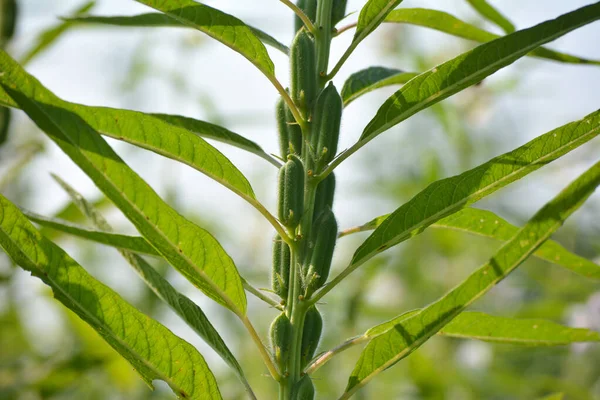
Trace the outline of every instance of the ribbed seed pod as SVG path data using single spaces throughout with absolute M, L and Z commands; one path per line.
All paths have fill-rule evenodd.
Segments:
M 333 0 L 332 9 L 332 27 L 334 26 L 341 20 L 345 17 L 346 13 L 347 0 Z
M 315 396 L 315 388 L 310 376 L 305 375 L 295 384 L 292 399 L 295 400 L 314 400 Z
M 279 174 L 279 185 L 278 214 L 280 222 L 285 226 L 292 229 L 297 226 L 303 214 L 304 202 L 304 170 L 302 162 L 296 155 L 290 155 L 287 162 L 281 168 Z
M 0 45 L 4 48 L 4 44 L 10 40 L 14 34 L 15 30 L 18 8 L 16 0 L 0 0 Z
M 314 207 L 313 216 L 313 220 L 316 220 L 319 215 L 328 207 L 328 208 L 332 209 L 333 202 L 334 198 L 336 181 L 334 173 L 332 173 L 319 183 L 316 191 Z
M 285 159 L 289 153 L 289 137 L 287 121 L 286 112 L 286 106 L 285 102 L 281 96 L 276 103 L 276 112 L 277 126 L 279 138 L 280 152 L 281 157 Z
M 7 140 L 8 132 L 10 124 L 11 116 L 11 111 L 9 108 L 5 107 L 0 107 L 0 145 L 1 145 Z
M 292 327 L 288 317 L 282 312 L 272 323 L 270 329 L 270 336 L 272 348 L 278 365 L 282 368 L 285 366 L 288 356 L 292 340 Z
M 290 59 L 291 71 L 290 94 L 292 99 L 306 119 L 307 119 L 317 94 L 318 88 L 318 77 L 316 63 L 315 44 L 309 33 L 304 30 L 300 30 L 297 34 L 292 43 L 290 49 Z
M 327 164 L 334 158 L 337 151 L 341 121 L 342 111 L 342 100 L 335 86 L 330 82 L 328 86 L 322 91 L 317 100 L 314 108 L 310 142 L 313 153 L 314 152 L 316 168 L 319 173 L 321 167 Z
M 291 255 L 289 246 L 282 239 L 280 235 L 276 235 L 273 244 L 272 287 L 273 291 L 283 299 L 287 299 L 288 293 L 288 288 L 289 276 L 291 261 Z
M 313 23 L 316 21 L 317 5 L 317 0 L 298 0 L 296 4 L 307 16 Z M 303 21 L 299 17 L 295 16 L 295 32 L 298 32 L 304 25 Z
M 306 275 L 306 279 L 308 286 L 308 293 L 312 293 L 315 290 L 321 287 L 326 283 L 329 273 L 337 237 L 337 223 L 334 214 L 330 208 L 326 207 L 317 218 L 314 224 L 313 231 L 313 249 L 310 264 Z
M 296 121 L 288 106 L 285 104 L 286 117 L 288 132 L 288 152 L 289 154 L 293 153 L 299 155 L 301 155 L 303 139 L 302 135 L 302 131 L 299 124 Z
M 305 319 L 302 338 L 301 351 L 301 364 L 303 369 L 312 359 L 318 347 L 322 332 L 323 324 L 322 316 L 314 305 L 308 309 Z

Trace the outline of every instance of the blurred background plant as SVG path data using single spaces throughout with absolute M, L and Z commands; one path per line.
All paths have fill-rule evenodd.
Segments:
M 84 103 L 189 115 L 225 126 L 263 145 L 269 151 L 276 152 L 274 109 L 276 94 L 251 67 L 238 63 L 235 55 L 196 32 L 176 29 L 151 30 L 79 25 L 58 18 L 80 14 L 133 14 L 146 11 L 134 2 L 107 0 L 85 3 L 75 0 L 18 0 L 16 35 L 2 46 L 28 66 L 28 70 L 64 98 Z M 397 134 L 386 135 L 356 157 L 356 162 L 339 168 L 336 210 L 342 228 L 351 227 L 394 209 L 435 180 L 461 172 L 557 126 L 585 115 L 598 107 L 600 68 L 592 66 L 576 66 L 526 59 L 397 127 Z M 0 254 L 0 399 L 172 399 L 172 394 L 162 386 L 151 393 L 127 363 L 82 322 L 52 299 L 51 292 Z M 532 399 L 560 391 L 568 399 L 600 399 L 600 348 L 590 345 L 527 349 L 520 347 L 437 337 L 355 397 L 365 399 Z M 499 243 L 458 232 L 433 229 L 369 262 L 328 299 L 325 314 L 326 333 L 321 350 L 340 344 L 340 332 L 348 338 L 405 310 L 421 307 L 449 290 L 492 254 Z M 178 209 L 213 232 L 235 260 L 243 276 L 258 287 L 268 287 L 271 240 L 270 226 L 223 188 L 185 167 L 119 142 L 110 141 L 126 161 Z M 132 233 L 134 229 L 94 187 L 25 117 L 13 110 L 8 130 L 0 138 L 0 192 L 25 209 L 91 226 L 50 177 L 49 172 L 57 173 L 95 203 L 120 232 Z M 597 284 L 535 258 L 477 304 L 477 308 L 505 316 L 543 318 L 600 331 L 600 292 Z M 44 233 L 70 252 L 88 271 L 202 350 L 228 399 L 244 399 L 243 389 L 221 360 L 167 309 L 141 282 L 115 250 L 45 229 Z M 474 43 L 417 27 L 393 23 L 368 39 L 362 49 L 381 65 L 409 71 L 424 71 L 471 47 Z M 492 209 L 519 226 L 541 205 L 594 160 L 600 147 L 597 140 L 477 205 Z M 270 379 L 261 379 L 261 368 L 248 368 L 257 362 L 254 350 L 231 315 L 214 306 L 166 265 L 154 266 L 180 290 L 204 307 L 246 371 L 260 399 L 273 388 Z M 600 203 L 597 195 L 554 238 L 570 250 L 593 260 L 600 261 Z M 292 14 L 278 2 L 207 1 L 289 43 Z M 582 1 L 523 2 L 515 0 L 495 3 L 522 28 L 586 4 Z M 250 179 L 258 196 L 274 209 L 275 170 L 240 151 L 217 145 Z M 392 90 L 384 89 L 350 105 L 342 126 L 341 148 L 354 142 L 367 120 Z M 354 348 L 331 361 L 313 376 L 322 398 L 335 398 L 360 351 Z M 551 45 L 589 58 L 600 58 L 594 37 L 600 37 L 598 23 L 571 34 Z M 405 7 L 439 7 L 479 27 L 502 33 L 474 13 L 463 0 L 443 2 L 406 0 Z M 342 266 L 365 234 L 340 239 L 333 265 Z M 253 317 L 264 338 L 276 311 Z M 357 55 L 343 67 L 340 80 L 364 66 Z M 285 81 L 285 58 L 273 51 L 272 55 Z M 332 53 L 337 57 L 349 39 L 341 35 Z M 361 0 L 349 1 L 348 10 L 360 9 Z

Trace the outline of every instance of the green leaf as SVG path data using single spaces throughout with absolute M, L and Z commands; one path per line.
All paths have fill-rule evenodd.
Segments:
M 57 218 L 51 218 L 39 215 L 30 211 L 20 210 L 29 220 L 42 226 L 47 227 L 66 233 L 88 240 L 98 243 L 137 253 L 145 254 L 155 256 L 161 256 L 143 237 L 135 236 L 130 236 L 112 233 L 100 230 L 94 230 Z
M 600 111 L 596 111 L 581 120 L 567 124 L 547 133 L 512 151 L 496 157 L 485 163 L 461 174 L 434 182 L 387 217 L 356 251 L 352 259 L 351 268 L 354 269 L 378 253 L 423 231 L 426 227 L 447 216 L 452 214 L 553 161 L 600 134 Z
M 398 84 L 403 84 L 419 74 L 416 73 L 406 72 L 400 70 L 375 66 L 359 71 L 351 75 L 345 82 L 342 88 L 341 95 L 344 105 L 345 106 L 360 96 L 376 89 L 387 86 Z
M 511 22 L 496 9 L 485 0 L 466 0 L 477 12 L 491 22 L 497 25 L 507 33 L 513 33 L 516 29 L 512 22 Z
M 57 25 L 44 31 L 37 37 L 35 45 L 25 53 L 21 62 L 24 65 L 47 49 L 66 32 L 71 28 L 72 24 L 67 21 L 65 21 Z M 95 1 L 90 1 L 85 3 L 73 13 L 76 16 L 85 14 L 95 6 Z
M 494 257 L 454 289 L 437 301 L 428 306 L 415 316 L 405 319 L 383 334 L 371 340 L 363 351 L 350 379 L 345 393 L 340 399 L 346 399 L 372 379 L 376 375 L 410 354 L 449 323 L 477 299 L 486 293 L 515 269 L 561 226 L 566 219 L 583 204 L 600 183 L 600 162 L 589 169 L 534 215 L 524 227 L 496 253 Z
M 210 233 L 187 220 L 164 202 L 136 173 L 127 166 L 97 132 L 76 113 L 56 105 L 59 101 L 34 78 L 23 73 L 5 52 L 0 52 L 0 70 L 5 71 L 0 77 L 0 83 L 9 95 L 20 107 L 94 182 L 100 189 L 125 215 L 162 256 L 189 280 L 211 298 L 235 312 L 239 316 L 245 316 L 246 298 L 241 279 L 233 261 Z M 140 132 L 146 137 L 152 133 L 152 126 L 148 125 L 149 132 Z M 187 152 L 191 150 L 182 146 L 180 151 Z M 122 132 L 129 131 L 129 126 L 125 125 Z
M 125 301 L 115 292 L 92 277 L 60 248 L 50 241 L 44 238 L 10 202 L 0 195 L 0 245 L 16 263 L 36 276 L 53 289 L 55 298 L 73 311 L 99 333 L 106 342 L 131 363 L 147 384 L 151 387 L 154 379 L 164 380 L 180 398 L 197 399 L 222 399 L 213 375 L 202 356 L 194 347 L 148 316 L 143 314 Z
M 244 56 L 268 77 L 273 77 L 275 73 L 274 66 L 264 45 L 251 29 L 240 20 L 228 14 L 203 4 L 190 0 L 135 0 L 164 13 L 182 23 L 205 33 Z
M 96 131 L 106 136 L 132 144 L 186 164 L 222 184 L 255 206 L 259 205 L 250 184 L 243 174 L 222 154 L 198 135 L 204 135 L 208 137 L 235 142 L 240 146 L 249 147 L 248 143 L 239 139 L 239 135 L 212 124 L 183 117 L 162 115 L 154 116 L 135 111 L 98 107 L 92 107 L 66 102 L 54 95 L 24 70 L 5 53 L 0 53 L 0 61 L 11 76 L 7 83 L 28 81 L 30 91 L 35 89 L 46 93 L 37 97 L 38 101 L 52 107 L 67 110 L 82 120 Z M 5 93 L 0 93 L 0 100 L 9 96 Z M 187 131 L 188 127 L 194 131 Z M 15 108 L 20 108 L 16 103 Z
M 176 313 L 234 370 L 244 385 L 251 397 L 255 399 L 253 392 L 246 378 L 240 365 L 219 334 L 210 322 L 200 307 L 188 298 L 179 292 L 147 262 L 142 257 L 127 251 L 120 250 L 121 254 L 136 271 L 152 291 Z M 112 228 L 100 212 L 77 191 L 58 176 L 52 176 L 67 193 L 73 202 L 87 218 L 89 218 L 96 227 L 104 231 L 111 232 Z
M 359 15 L 356 29 L 353 41 L 354 47 L 364 39 L 378 27 L 385 19 L 388 13 L 390 12 L 402 2 L 402 0 L 368 0 L 361 10 Z
M 450 229 L 478 235 L 502 241 L 508 241 L 516 234 L 519 228 L 509 223 L 497 215 L 490 211 L 471 208 L 466 208 L 439 220 L 429 227 L 434 228 Z M 533 255 L 546 261 L 563 267 L 588 278 L 600 279 L 600 266 L 567 250 L 555 241 L 547 240 Z M 340 237 L 350 233 L 376 229 L 390 214 L 378 217 L 359 227 L 342 232 Z
M 558 38 L 573 30 L 590 23 L 600 18 L 600 2 L 563 15 L 554 20 L 547 21 L 528 29 L 522 30 L 479 46 L 412 79 L 393 95 L 381 106 L 376 115 L 368 124 L 355 147 L 361 147 L 378 135 L 420 111 L 478 82 L 522 57 L 539 46 Z
M 474 339 L 491 342 L 531 346 L 550 346 L 565 345 L 580 342 L 600 342 L 600 333 L 587 329 L 566 327 L 551 321 L 532 319 L 517 319 L 493 316 L 478 312 L 463 312 L 440 330 L 439 334 L 459 338 Z
M 180 28 L 189 26 L 165 14 L 157 13 L 147 13 L 133 16 L 83 16 L 71 18 L 65 18 L 65 21 L 80 24 L 95 24 L 128 27 L 171 27 Z M 285 54 L 289 54 L 289 48 L 265 32 L 252 26 L 248 26 L 255 36 L 264 43 L 271 46 Z
M 404 23 L 430 28 L 462 38 L 482 43 L 488 42 L 502 37 L 474 26 L 463 21 L 448 13 L 436 10 L 420 8 L 402 8 L 391 12 L 386 18 L 385 22 Z M 582 58 L 540 47 L 531 51 L 528 55 L 557 61 L 578 64 L 591 64 L 600 65 L 600 61 Z

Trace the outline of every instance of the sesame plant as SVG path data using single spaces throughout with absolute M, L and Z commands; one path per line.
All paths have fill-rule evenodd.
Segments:
M 363 347 L 355 365 L 348 365 L 346 387 L 339 387 L 339 399 L 347 399 L 437 334 L 462 338 L 531 346 L 547 346 L 600 341 L 600 332 L 563 326 L 551 321 L 513 319 L 466 310 L 532 255 L 592 279 L 600 279 L 600 267 L 549 239 L 600 185 L 600 161 L 588 169 L 547 203 L 523 227 L 515 227 L 491 211 L 474 208 L 470 205 L 587 143 L 600 133 L 600 110 L 559 127 L 463 173 L 433 182 L 396 210 L 357 227 L 341 229 L 333 211 L 336 168 L 358 151 L 374 151 L 376 144 L 362 148 L 382 134 L 416 114 L 473 85 L 525 56 L 572 64 L 598 66 L 600 62 L 558 52 L 542 46 L 600 18 L 600 1 L 520 31 L 486 0 L 467 0 L 480 15 L 503 30 L 506 35 L 496 35 L 437 10 L 398 8 L 402 0 L 367 0 L 358 13 L 347 14 L 346 0 L 281 0 L 295 15 L 294 40 L 287 46 L 263 31 L 217 9 L 193 0 L 136 0 L 155 11 L 133 16 L 94 16 L 81 13 L 63 23 L 143 27 L 177 27 L 200 30 L 253 63 L 280 95 L 274 108 L 278 131 L 269 138 L 278 144 L 278 155 L 269 154 L 258 144 L 220 126 L 187 117 L 81 105 L 58 98 L 8 54 L 0 49 L 0 112 L 11 108 L 21 110 L 79 167 L 138 230 L 139 237 L 115 233 L 97 209 L 59 176 L 54 177 L 96 228 L 92 229 L 25 211 L 0 194 L 0 245 L 15 263 L 50 286 L 56 299 L 87 323 L 134 368 L 151 388 L 153 380 L 165 381 L 178 399 L 222 399 L 218 383 L 200 351 L 145 314 L 89 274 L 68 254 L 39 231 L 36 224 L 117 248 L 151 290 L 200 336 L 237 375 L 249 398 L 257 398 L 241 364 L 199 306 L 175 289 L 147 260 L 162 258 L 226 312 L 232 312 L 256 346 L 256 359 L 275 382 L 270 398 L 305 400 L 319 398 L 312 380 L 324 364 L 349 347 Z M 327 348 L 319 347 L 323 326 L 324 300 L 339 284 L 377 255 L 433 226 L 490 237 L 505 244 L 459 285 L 432 303 L 415 310 L 398 310 L 398 316 Z M 235 262 L 212 234 L 173 209 L 109 147 L 103 136 L 123 141 L 188 165 L 218 182 L 249 203 L 273 228 L 272 236 L 263 238 L 273 246 L 270 292 L 257 289 L 239 274 Z M 383 22 L 419 25 L 481 43 L 474 48 L 424 72 L 407 72 L 397 68 L 374 66 L 351 74 L 340 90 L 331 82 L 345 62 Z M 205 139 L 223 142 L 255 154 L 279 169 L 278 180 L 272 184 L 278 195 L 277 210 L 270 210 L 260 202 L 242 171 Z M 344 108 L 365 93 L 390 85 L 402 86 L 380 106 L 355 143 L 347 149 L 337 149 Z M 361 231 L 372 231 L 341 270 L 329 273 L 337 239 Z M 247 310 L 247 296 L 254 296 L 279 313 L 270 326 L 269 337 L 260 337 Z M 265 45 L 289 55 L 290 82 L 280 82 Z M 331 62 L 330 48 L 336 37 L 354 30 L 352 42 L 339 59 Z M 3 0 L 2 41 L 9 38 L 7 3 Z

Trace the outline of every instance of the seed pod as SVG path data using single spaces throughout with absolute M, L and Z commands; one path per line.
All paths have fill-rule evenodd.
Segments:
M 313 114 L 313 118 L 311 134 L 311 147 L 315 157 L 316 168 L 319 172 L 321 167 L 330 162 L 334 157 L 337 151 L 341 120 L 342 110 L 342 100 L 334 85 L 331 82 L 321 93 L 316 102 Z
M 337 224 L 334 214 L 330 208 L 326 207 L 317 218 L 314 224 L 312 237 L 314 245 L 310 263 L 306 277 L 309 293 L 323 286 L 327 280 L 329 273 L 337 237 Z
M 286 120 L 288 131 L 288 154 L 295 153 L 293 154 L 301 155 L 303 139 L 302 135 L 302 131 L 299 125 L 296 121 L 288 106 L 285 104 L 286 116 Z
M 316 191 L 314 208 L 313 215 L 315 221 L 319 215 L 320 215 L 328 206 L 331 210 L 333 202 L 336 182 L 334 173 L 332 173 L 319 183 Z
M 10 124 L 11 116 L 11 111 L 9 108 L 5 107 L 0 107 L 0 145 L 1 145 L 7 140 L 8 132 Z
M 278 365 L 282 368 L 285 366 L 289 353 L 292 340 L 292 327 L 288 317 L 282 312 L 272 323 L 270 329 L 270 337 L 273 351 Z
M 332 7 L 332 17 L 331 19 L 332 23 L 332 27 L 334 26 L 341 20 L 345 17 L 346 12 L 347 0 L 333 0 Z
M 305 375 L 295 384 L 292 399 L 295 400 L 313 400 L 315 397 L 315 388 L 310 376 Z
M 290 85 L 290 94 L 292 99 L 305 117 L 308 117 L 316 96 L 318 88 L 318 77 L 316 65 L 315 45 L 313 40 L 309 34 L 304 30 L 300 30 L 297 34 L 292 43 L 290 49 L 291 80 Z
M 298 0 L 297 5 L 307 16 L 313 23 L 316 21 L 317 5 L 317 0 Z M 299 17 L 295 16 L 295 32 L 298 32 L 304 25 L 303 21 Z
M 289 276 L 291 261 L 291 255 L 289 246 L 282 240 L 281 236 L 276 235 L 274 241 L 273 247 L 272 288 L 276 294 L 280 296 L 283 299 L 287 299 L 288 293 L 288 288 Z
M 301 160 L 295 155 L 290 155 L 287 162 L 281 168 L 279 174 L 279 189 L 278 212 L 279 219 L 284 226 L 292 229 L 297 226 L 303 214 L 304 202 L 304 169 Z
M 15 31 L 17 15 L 18 9 L 16 0 L 0 0 L 0 46 L 4 47 L 4 46 L 13 36 Z
M 280 150 L 280 154 L 282 158 L 286 158 L 289 153 L 289 136 L 287 123 L 286 112 L 286 104 L 281 96 L 276 103 L 276 112 L 277 126 L 279 137 Z
M 302 339 L 301 350 L 301 364 L 303 368 L 309 363 L 314 356 L 319 344 L 323 326 L 323 321 L 321 315 L 315 306 L 311 306 L 308 310 L 305 317 Z

